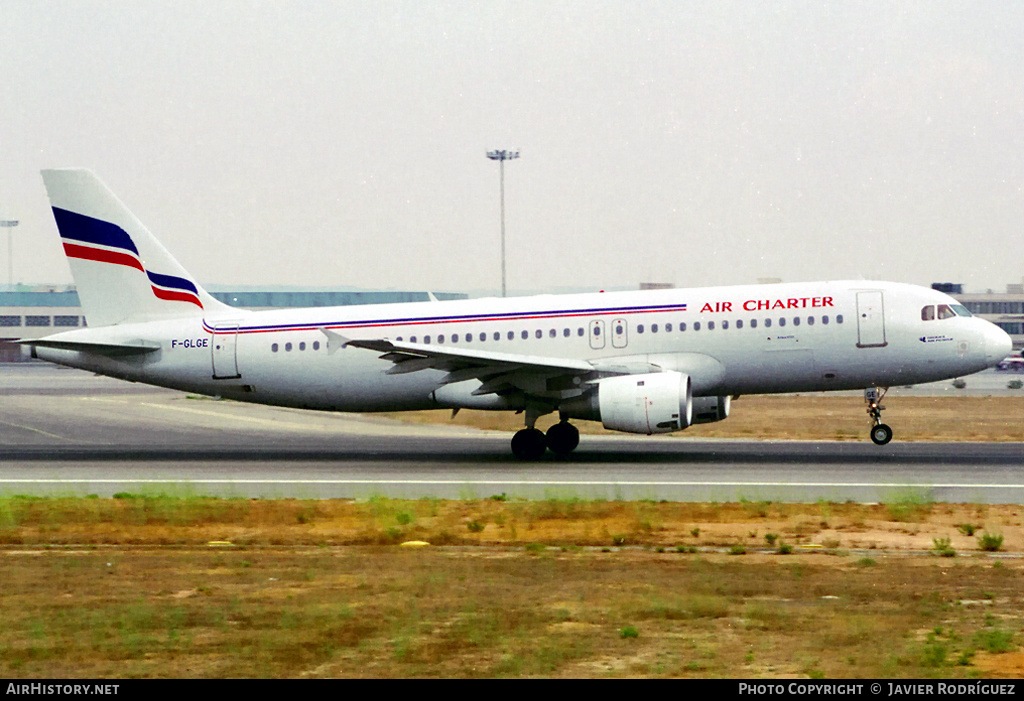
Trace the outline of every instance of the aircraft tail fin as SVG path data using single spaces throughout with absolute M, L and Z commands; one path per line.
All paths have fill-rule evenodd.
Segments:
M 185 316 L 200 316 L 207 312 L 229 309 L 202 289 L 163 246 L 94 173 L 85 169 L 54 169 L 41 172 L 87 322 L 91 327 Z

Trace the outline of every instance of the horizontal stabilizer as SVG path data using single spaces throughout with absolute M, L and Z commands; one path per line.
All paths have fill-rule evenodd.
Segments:
M 140 340 L 127 343 L 102 343 L 75 341 L 50 340 L 44 339 L 22 339 L 16 343 L 38 347 L 51 348 L 97 354 L 112 357 L 139 355 L 150 353 L 161 349 L 158 343 Z

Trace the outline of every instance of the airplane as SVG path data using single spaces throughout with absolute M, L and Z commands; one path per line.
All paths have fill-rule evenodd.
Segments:
M 1011 353 L 1011 338 L 995 325 L 974 316 L 951 296 L 927 288 L 895 282 L 837 281 L 498 298 L 259 311 L 229 307 L 210 296 L 112 192 L 88 169 L 54 169 L 41 171 L 88 326 L 19 342 L 30 346 L 33 357 L 121 379 L 247 402 L 327 411 L 370 412 L 447 408 L 515 411 L 524 415 L 525 426 L 511 438 L 512 453 L 520 460 L 538 460 L 548 451 L 563 457 L 579 446 L 579 431 L 569 420 L 599 421 L 606 429 L 637 434 L 662 434 L 728 418 L 733 398 L 741 395 L 863 389 L 871 422 L 870 439 L 879 446 L 890 442 L 894 431 L 880 420 L 885 388 L 961 377 L 996 365 Z M 537 418 L 557 411 L 560 419 L 545 433 L 535 427 Z

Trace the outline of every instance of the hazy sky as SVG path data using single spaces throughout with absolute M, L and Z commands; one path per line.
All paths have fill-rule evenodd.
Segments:
M 521 148 L 521 159 L 506 164 L 509 289 L 634 286 L 641 281 L 666 281 L 680 286 L 745 283 L 765 277 L 799 280 L 847 278 L 964 282 L 969 289 L 1000 288 L 1024 275 L 1024 2 L 984 2 L 544 1 L 532 2 L 145 0 L 0 0 L 0 212 L 23 222 L 15 231 L 15 282 L 70 282 L 38 170 L 79 165 L 93 169 L 201 282 L 208 284 L 346 286 L 448 290 L 497 289 L 500 285 L 498 166 L 484 157 L 489 148 Z M 6 241 L 2 242 L 0 274 L 6 283 Z

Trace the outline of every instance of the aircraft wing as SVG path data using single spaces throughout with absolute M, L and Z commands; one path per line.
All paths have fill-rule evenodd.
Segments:
M 395 363 L 387 374 L 400 374 L 430 369 L 442 370 L 448 373 L 444 380 L 445 384 L 474 379 L 482 380 L 482 385 L 473 393 L 477 395 L 492 393 L 514 387 L 530 393 L 543 393 L 551 390 L 549 380 L 562 376 L 579 377 L 593 373 L 598 369 L 586 360 L 504 353 L 466 348 L 394 341 L 383 339 L 345 340 L 345 345 L 382 352 L 381 358 Z

